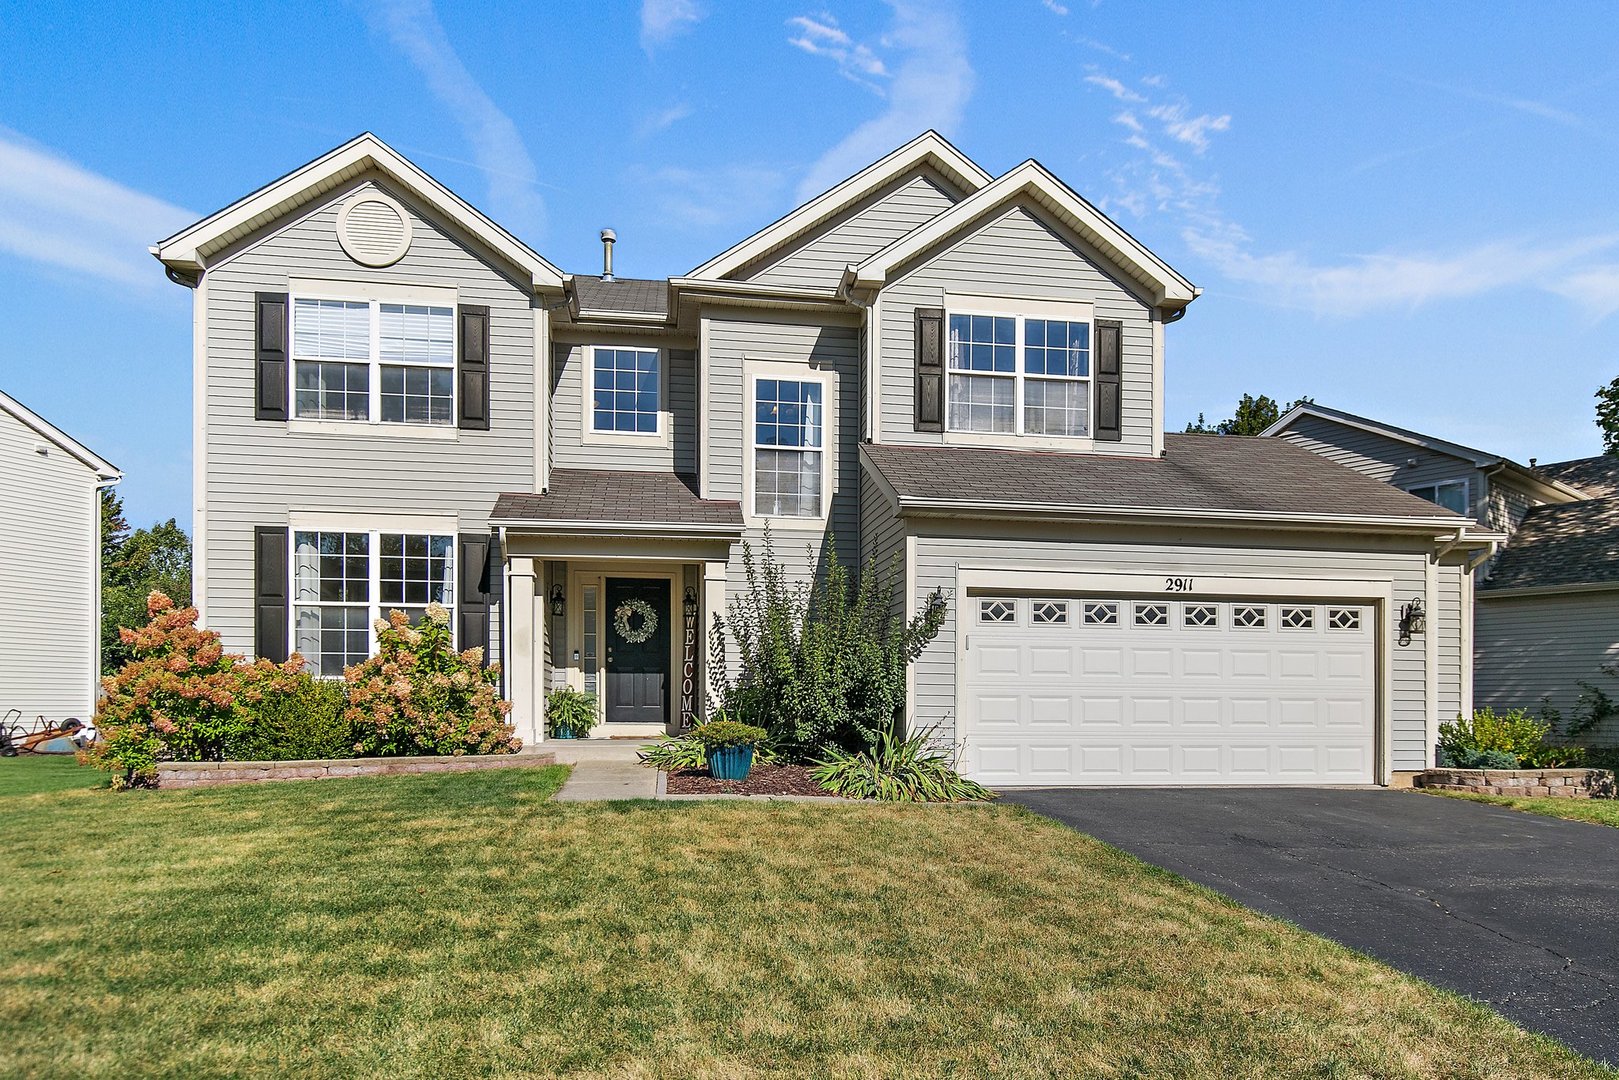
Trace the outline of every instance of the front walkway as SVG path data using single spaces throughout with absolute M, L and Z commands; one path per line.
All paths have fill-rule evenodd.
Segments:
M 558 764 L 572 764 L 573 771 L 554 799 L 558 801 L 602 801 L 656 797 L 658 772 L 640 764 L 635 753 L 655 740 L 626 740 L 586 739 L 582 740 L 547 740 L 542 744 L 543 752 L 554 754 Z
M 1254 909 L 1286 919 L 1441 986 L 1477 999 L 1524 1027 L 1549 1034 L 1589 1057 L 1619 1064 L 1619 892 L 1613 871 L 1619 866 L 1619 830 L 1412 792 L 1339 789 L 1178 789 L 1004 790 L 1003 797 L 1221 892 Z

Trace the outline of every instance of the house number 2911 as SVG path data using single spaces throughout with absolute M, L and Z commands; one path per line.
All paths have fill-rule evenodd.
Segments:
M 1192 592 L 1194 587 L 1193 579 L 1189 577 L 1165 577 L 1165 592 L 1177 593 Z

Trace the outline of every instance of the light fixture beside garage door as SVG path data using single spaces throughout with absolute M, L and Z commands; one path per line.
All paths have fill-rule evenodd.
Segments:
M 1420 598 L 1414 598 L 1402 607 L 1398 623 L 1399 636 L 1398 641 L 1402 647 L 1410 645 L 1414 635 L 1421 635 L 1425 630 L 1425 610 Z

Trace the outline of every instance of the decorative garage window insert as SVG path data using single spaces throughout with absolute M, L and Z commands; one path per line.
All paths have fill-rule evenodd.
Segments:
M 1119 604 L 1113 600 L 1108 602 L 1086 602 L 1083 606 L 1083 622 L 1087 625 L 1118 625 Z
M 292 344 L 294 367 L 293 407 L 296 418 L 448 426 L 454 424 L 455 322 L 453 307 L 373 301 L 295 297 L 292 312 Z
M 1361 626 L 1361 614 L 1358 608 L 1329 608 L 1328 613 L 1328 627 L 1335 630 L 1359 630 Z
M 1282 607 L 1281 612 L 1281 624 L 1284 629 L 1313 629 L 1315 620 L 1313 607 Z
M 1134 609 L 1134 621 L 1136 626 L 1167 626 L 1169 621 L 1168 604 L 1154 603 L 1152 604 L 1137 604 Z
M 979 623 L 1014 623 L 1016 615 L 1016 602 L 1009 599 L 979 599 Z
M 1218 608 L 1214 605 L 1186 605 L 1183 610 L 1183 624 L 1187 627 L 1202 628 L 1215 627 L 1218 623 Z
M 1233 608 L 1232 625 L 1237 628 L 1254 629 L 1264 628 L 1266 624 L 1266 608 L 1259 606 L 1237 606 Z
M 1055 600 L 1037 600 L 1032 603 L 1032 621 L 1036 624 L 1067 624 L 1069 620 L 1069 605 L 1067 601 Z

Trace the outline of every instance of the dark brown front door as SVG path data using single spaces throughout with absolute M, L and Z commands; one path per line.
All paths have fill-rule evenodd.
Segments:
M 606 689 L 605 719 L 609 723 L 666 724 L 671 664 L 669 582 L 660 579 L 608 578 L 605 584 L 607 626 Z M 628 629 L 628 639 L 621 631 Z

